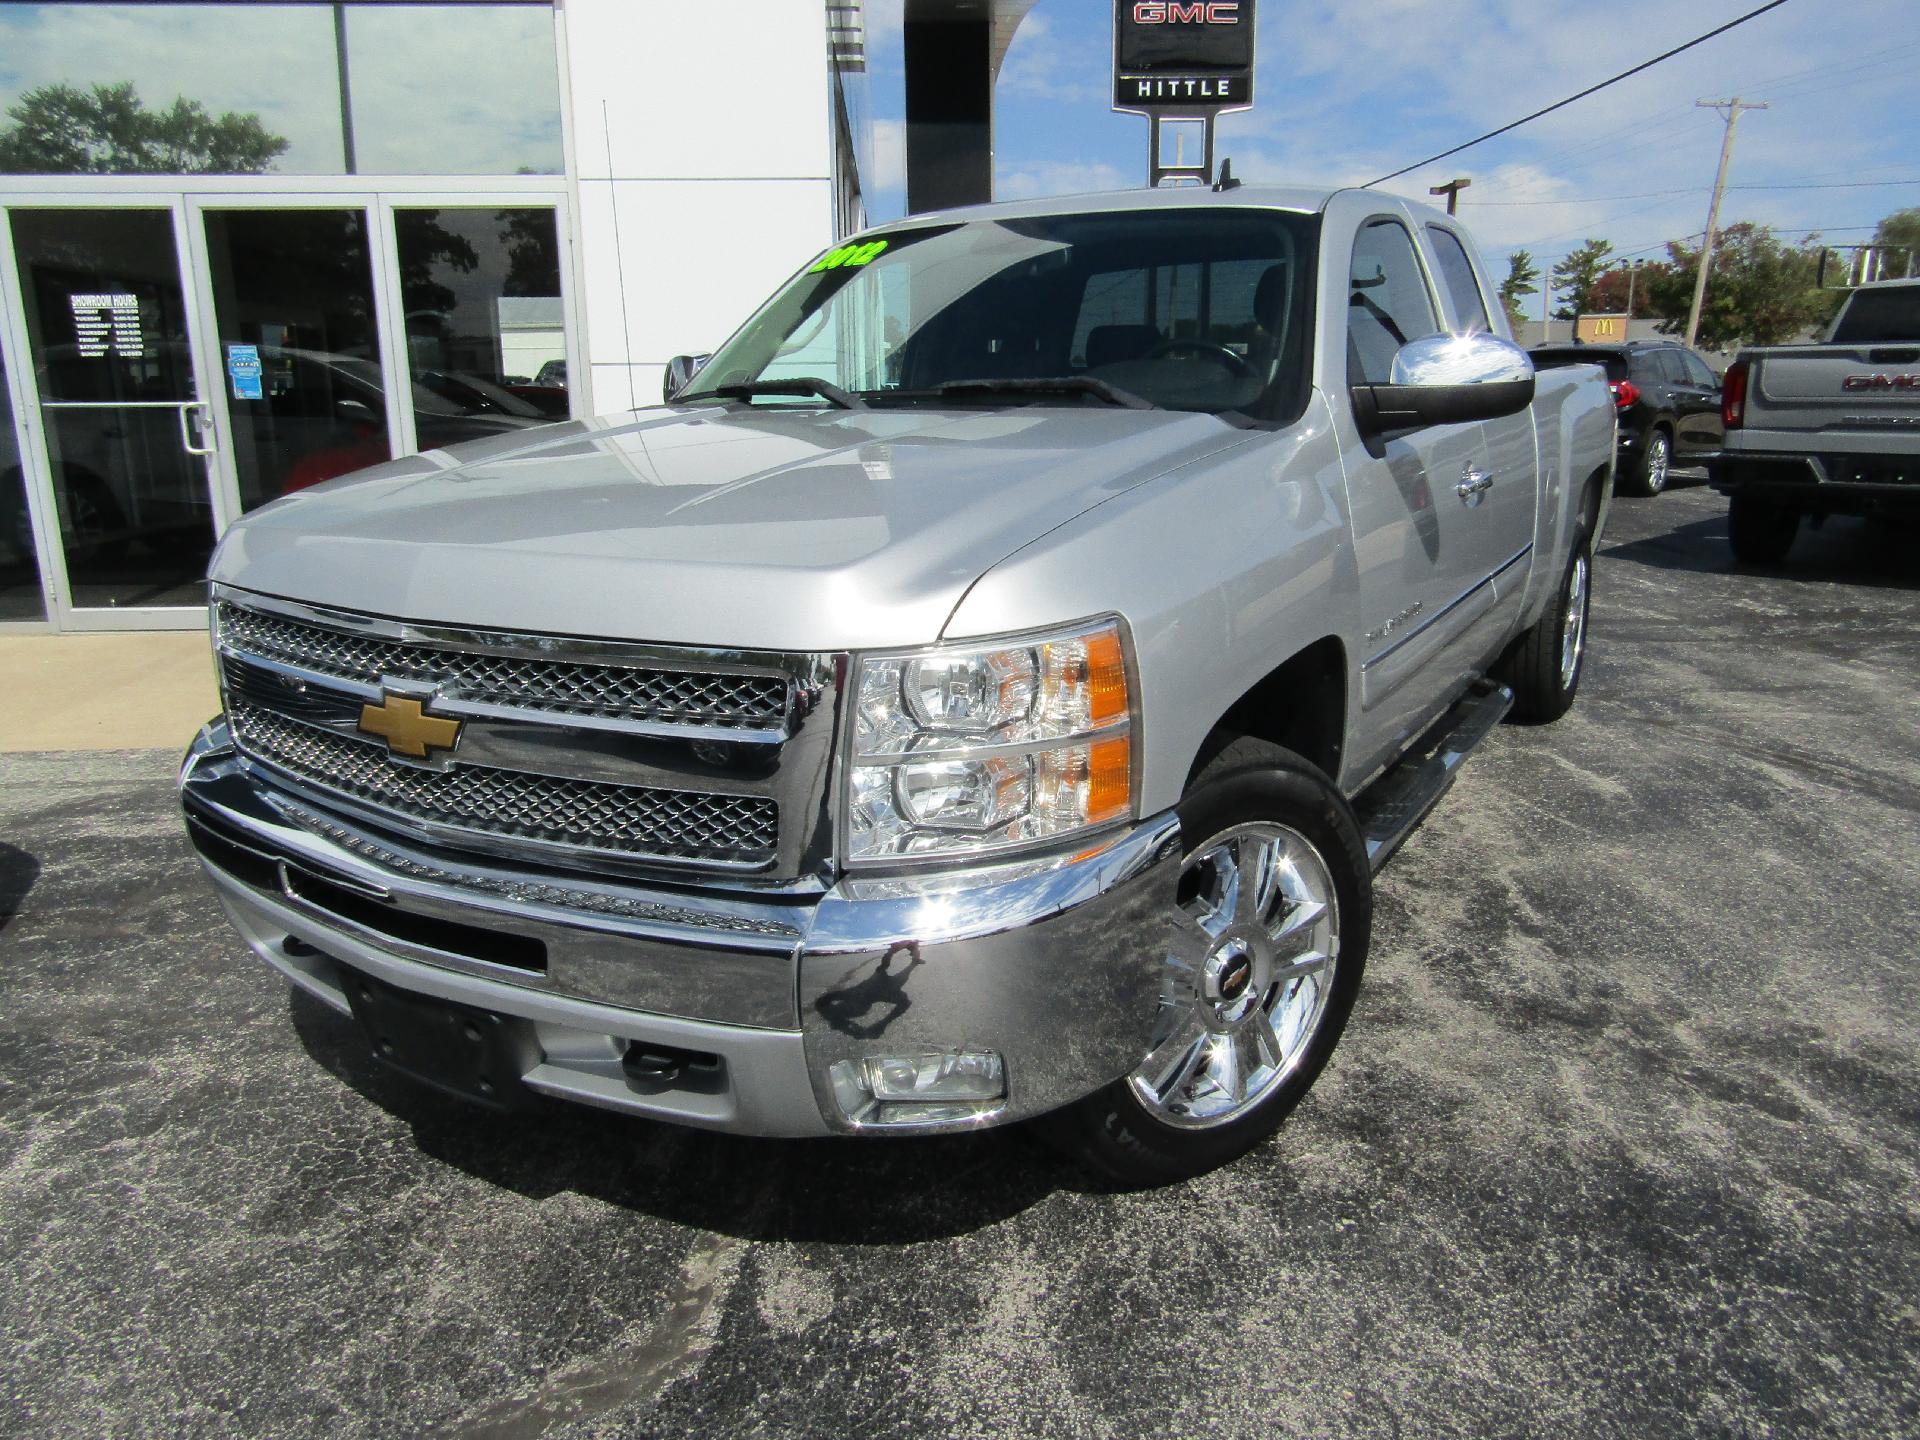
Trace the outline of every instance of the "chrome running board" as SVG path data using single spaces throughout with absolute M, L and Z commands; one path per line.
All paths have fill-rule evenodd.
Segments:
M 1449 789 L 1461 764 L 1499 723 L 1514 703 L 1513 693 L 1504 686 L 1482 681 L 1454 704 L 1401 758 L 1355 798 L 1352 805 L 1360 823 L 1371 868 L 1376 874 Z

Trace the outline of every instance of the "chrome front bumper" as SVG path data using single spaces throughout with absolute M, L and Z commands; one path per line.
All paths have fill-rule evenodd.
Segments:
M 531 1021 L 537 1042 L 521 1080 L 537 1093 L 676 1122 L 748 1134 L 916 1133 L 1014 1121 L 1068 1104 L 1127 1072 L 1144 1051 L 1158 1001 L 1179 861 L 1178 822 L 1168 813 L 1080 854 L 934 874 L 846 879 L 815 896 L 655 887 L 604 877 L 517 873 L 490 860 L 452 856 L 391 833 L 378 833 L 264 779 L 235 753 L 223 721 L 213 722 L 193 743 L 178 780 L 190 832 L 227 913 L 253 951 L 297 986 L 344 1013 L 356 971 L 412 993 Z M 848 1120 L 830 1081 L 834 1065 L 888 1054 L 991 1049 L 1005 1064 L 1006 1098 L 962 1120 L 871 1126 Z M 635 1080 L 621 1062 L 631 1043 L 713 1055 L 720 1064 L 683 1084 Z

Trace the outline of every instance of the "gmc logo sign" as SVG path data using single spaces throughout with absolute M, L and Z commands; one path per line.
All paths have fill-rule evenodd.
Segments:
M 1121 111 L 1192 118 L 1250 106 L 1253 98 L 1254 58 L 1259 0 L 1114 0 L 1114 106 Z
M 1859 374 L 1846 376 L 1843 381 L 1843 389 L 1850 392 L 1895 390 L 1900 391 L 1920 391 L 1920 374 L 1907 373 L 1894 375 L 1878 374 Z
M 1240 22 L 1240 5 L 1237 0 L 1216 0 L 1212 3 L 1179 3 L 1175 0 L 1137 0 L 1132 9 L 1132 20 L 1139 25 L 1179 24 L 1236 25 Z

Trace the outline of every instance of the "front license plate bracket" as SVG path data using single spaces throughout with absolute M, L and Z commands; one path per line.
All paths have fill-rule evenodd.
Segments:
M 528 1109 L 541 1103 L 539 1096 L 522 1084 L 522 1077 L 542 1059 L 533 1024 L 523 1019 L 414 993 L 354 971 L 346 975 L 349 1006 L 377 1062 L 435 1090 L 500 1111 Z

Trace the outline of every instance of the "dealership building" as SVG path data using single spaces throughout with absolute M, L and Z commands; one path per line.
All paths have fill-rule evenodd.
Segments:
M 221 532 L 252 507 L 387 457 L 656 401 L 668 358 L 713 347 L 801 262 L 866 221 L 874 135 L 861 0 L 524 0 L 164 3 L 0 3 L 0 631 L 183 628 L 204 624 L 206 561 Z M 903 75 L 906 202 L 914 210 L 989 198 L 992 76 L 1030 0 L 904 0 L 888 40 Z

